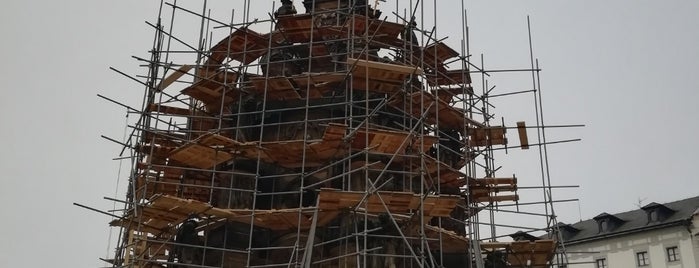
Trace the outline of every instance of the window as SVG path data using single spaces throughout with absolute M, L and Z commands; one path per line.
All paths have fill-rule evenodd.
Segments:
M 667 258 L 668 262 L 674 262 L 679 260 L 679 251 L 677 246 L 672 246 L 674 247 L 670 247 L 666 248 Z
M 636 253 L 637 257 L 637 265 L 640 266 L 648 266 L 650 263 L 649 259 L 649 255 L 647 251 L 642 251 L 644 252 L 638 252 Z
M 603 219 L 599 221 L 599 232 L 601 233 L 610 231 L 609 230 L 609 219 Z
M 656 222 L 658 221 L 658 213 L 657 209 L 653 209 L 648 213 L 649 219 L 649 223 Z
M 608 266 L 607 267 L 607 262 L 605 258 L 600 258 L 602 259 L 597 259 L 596 262 L 596 268 L 607 268 Z

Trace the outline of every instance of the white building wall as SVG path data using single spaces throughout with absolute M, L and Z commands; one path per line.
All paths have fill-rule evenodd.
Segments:
M 636 261 L 636 253 L 644 251 L 649 252 L 650 265 L 643 268 L 699 268 L 699 238 L 690 233 L 685 226 L 678 226 L 595 241 L 580 244 L 566 245 L 566 249 L 569 253 L 567 258 L 571 264 L 569 268 L 595 268 L 595 259 L 606 258 L 609 268 L 626 267 L 638 267 Z M 680 260 L 676 262 L 668 262 L 665 248 L 677 246 L 680 253 Z M 699 226 L 699 221 L 695 221 L 695 226 Z M 694 232 L 698 232 L 699 228 L 695 228 Z

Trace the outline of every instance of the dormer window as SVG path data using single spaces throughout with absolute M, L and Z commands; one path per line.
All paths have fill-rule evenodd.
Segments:
M 580 230 L 568 224 L 567 224 L 560 222 L 557 225 L 559 231 L 560 231 L 563 240 L 568 240 L 576 235 Z
M 647 224 L 650 224 L 662 222 L 675 212 L 664 205 L 653 202 L 641 208 L 647 213 Z
M 593 218 L 598 224 L 598 232 L 600 233 L 611 232 L 615 229 L 620 226 L 624 223 L 624 221 L 613 215 L 607 214 L 608 213 L 603 213 Z

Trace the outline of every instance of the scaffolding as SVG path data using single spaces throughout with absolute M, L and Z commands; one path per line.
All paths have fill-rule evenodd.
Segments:
M 243 23 L 223 22 L 211 16 L 205 0 L 201 12 L 172 3 L 162 3 L 157 20 L 150 59 L 136 59 L 146 65 L 148 74 L 132 78 L 146 88 L 140 109 L 121 104 L 138 117 L 123 145 L 132 166 L 123 210 L 110 224 L 121 231 L 114 258 L 106 259 L 113 267 L 547 267 L 554 263 L 565 265 L 564 254 L 552 260 L 563 248 L 553 236 L 541 238 L 522 233 L 523 239 L 507 242 L 498 241 L 493 214 L 519 202 L 518 177 L 496 175 L 494 151 L 510 149 L 546 148 L 540 97 L 536 94 L 537 118 L 535 127 L 520 122 L 510 128 L 496 120 L 488 100 L 490 89 L 484 78 L 493 71 L 531 72 L 534 89 L 538 88 L 538 63 L 524 70 L 487 70 L 474 64 L 468 51 L 466 21 L 462 17 L 464 45 L 459 53 L 435 36 L 435 29 L 421 29 L 415 16 L 419 1 L 401 17 L 396 6 L 394 23 L 381 14 L 377 1 L 327 0 L 303 1 L 305 12 L 298 12 L 291 0 L 284 0 L 267 15 L 251 20 L 250 7 L 254 1 L 245 0 L 242 9 Z M 555 235 L 556 222 L 553 211 L 548 166 L 542 157 L 542 186 L 546 211 L 540 215 L 548 222 L 540 230 Z M 189 44 L 172 32 L 176 14 L 200 19 L 197 45 Z M 484 82 L 481 92 L 472 87 L 472 74 L 480 75 Z M 520 145 L 508 147 L 508 132 L 516 132 Z M 538 143 L 530 144 L 527 129 L 537 129 Z M 484 224 L 492 230 L 486 236 L 480 233 Z M 171 10 L 169 25 L 161 16 Z M 227 36 L 211 42 L 222 30 Z

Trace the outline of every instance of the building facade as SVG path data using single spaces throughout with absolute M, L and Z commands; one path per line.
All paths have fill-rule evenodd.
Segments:
M 699 267 L 699 209 L 699 196 L 664 204 L 651 203 L 639 209 L 612 215 L 603 213 L 591 219 L 573 224 L 560 223 L 558 226 L 566 247 L 568 267 L 593 268 L 625 267 L 680 268 Z

